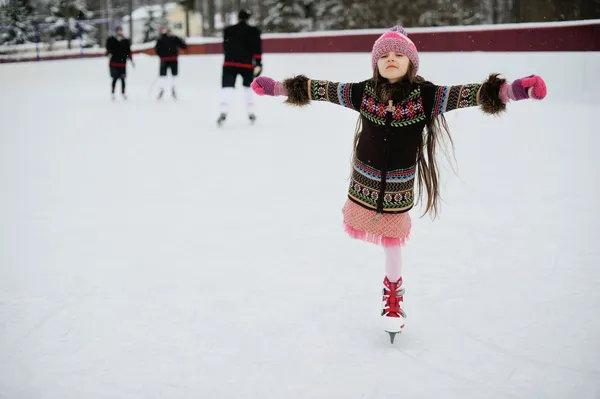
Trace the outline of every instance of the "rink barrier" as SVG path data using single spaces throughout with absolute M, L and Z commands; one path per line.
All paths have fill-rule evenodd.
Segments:
M 583 21 L 490 25 L 426 28 L 407 28 L 408 33 L 420 52 L 573 52 L 600 51 L 600 19 Z M 373 29 L 279 34 L 263 34 L 263 53 L 321 53 L 344 52 L 370 52 L 374 42 L 386 29 Z M 38 56 L 29 54 L 0 56 L 0 63 L 77 58 L 98 57 L 104 56 L 104 49 L 97 49 L 74 53 L 45 54 Z M 222 41 L 217 38 L 187 38 L 188 49 L 181 55 L 222 54 Z M 133 53 L 154 55 L 153 43 L 133 45 Z

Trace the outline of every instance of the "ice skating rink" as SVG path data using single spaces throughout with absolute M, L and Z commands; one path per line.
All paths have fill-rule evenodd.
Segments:
M 257 125 L 246 123 L 242 89 L 237 92 L 227 125 L 217 129 L 221 56 L 190 56 L 180 59 L 179 100 L 155 101 L 151 86 L 158 73 L 158 60 L 137 55 L 135 69 L 128 68 L 129 101 L 111 101 L 107 59 L 94 59 L 1 65 L 0 194 L 0 399 L 317 398 L 598 399 L 600 395 L 600 277 L 599 258 L 600 135 L 598 131 L 600 53 L 421 53 L 421 74 L 429 80 L 446 85 L 483 81 L 492 71 L 513 79 L 536 73 L 547 79 L 548 99 L 508 104 L 508 112 L 498 119 L 471 108 L 447 114 L 455 143 L 456 172 L 444 167 L 442 193 L 444 202 L 440 219 L 419 218 L 421 207 L 412 210 L 413 232 L 404 252 L 406 329 L 393 346 L 378 324 L 384 259 L 381 248 L 347 238 L 340 224 L 347 183 L 356 112 L 319 102 L 301 110 L 283 105 L 283 98 L 257 98 Z M 278 79 L 302 73 L 317 80 L 358 81 L 370 76 L 370 54 L 264 55 L 264 74 Z

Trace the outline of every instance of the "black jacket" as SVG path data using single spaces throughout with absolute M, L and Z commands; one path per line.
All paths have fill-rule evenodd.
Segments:
M 485 82 L 451 86 L 438 86 L 428 82 L 416 83 L 397 83 L 399 89 L 402 84 L 404 90 L 398 90 L 392 97 L 393 108 L 389 108 L 389 102 L 384 101 L 378 96 L 373 79 L 355 83 L 340 83 L 323 80 L 313 80 L 301 75 L 296 77 L 284 80 L 283 84 L 288 94 L 287 104 L 305 105 L 313 101 L 325 101 L 340 105 L 359 112 L 361 125 L 348 195 L 349 199 L 364 208 L 382 213 L 401 213 L 410 210 L 414 203 L 414 184 L 417 177 L 417 160 L 419 148 L 422 143 L 425 126 L 444 113 L 457 109 L 479 106 L 486 114 L 498 114 L 506 108 L 499 97 L 499 89 L 505 81 L 492 74 Z
M 157 39 L 155 47 L 155 53 L 160 57 L 161 62 L 166 61 L 176 61 L 178 57 L 179 53 L 179 48 L 183 49 L 187 49 L 187 45 L 184 40 L 183 40 L 177 36 L 167 34 L 163 34 Z
M 261 31 L 257 28 L 242 21 L 234 25 L 229 26 L 224 29 L 223 46 L 224 54 L 225 58 L 224 62 L 224 66 L 228 66 L 252 69 L 256 65 L 262 65 L 262 46 Z
M 113 67 L 126 67 L 127 58 L 132 59 L 130 41 L 123 37 L 118 37 L 112 36 L 107 39 L 106 44 L 106 51 L 105 55 L 111 55 L 109 65 Z

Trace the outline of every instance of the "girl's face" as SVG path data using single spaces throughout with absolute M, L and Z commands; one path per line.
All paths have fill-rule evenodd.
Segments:
M 387 79 L 392 83 L 395 83 L 401 80 L 408 72 L 410 61 L 406 56 L 400 53 L 393 52 L 389 52 L 384 54 L 378 59 L 377 64 L 378 69 L 381 76 Z

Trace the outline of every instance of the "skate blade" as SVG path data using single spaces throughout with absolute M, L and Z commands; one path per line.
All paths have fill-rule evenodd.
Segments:
M 389 332 L 388 330 L 388 332 L 390 339 L 390 343 L 393 344 L 394 344 L 394 341 L 397 334 L 401 334 L 401 332 Z

